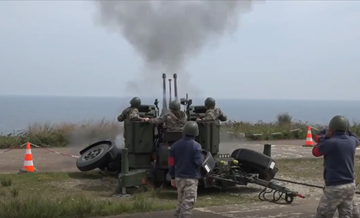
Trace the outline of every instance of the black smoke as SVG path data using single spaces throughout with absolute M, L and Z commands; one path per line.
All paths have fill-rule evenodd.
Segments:
M 173 73 L 179 73 L 179 88 L 184 87 L 184 83 L 190 82 L 184 78 L 185 67 L 189 59 L 198 56 L 205 46 L 212 42 L 216 42 L 226 34 L 230 33 L 237 30 L 239 20 L 243 14 L 251 11 L 253 2 L 246 0 L 239 1 L 233 0 L 221 0 L 185 1 L 167 0 L 163 1 L 141 0 L 116 1 L 94 0 L 99 13 L 99 20 L 101 25 L 117 31 L 127 40 L 142 58 L 146 66 L 148 74 L 158 73 L 157 80 L 161 81 L 161 73 L 165 72 L 169 75 Z M 151 78 L 151 75 L 147 75 L 147 78 Z

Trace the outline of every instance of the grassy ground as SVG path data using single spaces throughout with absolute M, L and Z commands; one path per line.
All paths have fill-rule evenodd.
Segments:
M 117 180 L 113 177 L 105 176 L 93 171 L 93 173 L 59 173 L 7 175 L 1 175 L 0 198 L 0 217 L 13 218 L 35 218 L 90 217 L 139 212 L 173 209 L 176 207 L 176 193 L 174 189 L 170 188 L 155 189 L 150 186 L 131 190 L 132 195 L 127 198 L 114 195 L 117 190 Z M 225 191 L 215 190 L 199 190 L 199 195 L 196 203 L 196 207 L 212 206 L 219 205 L 243 204 L 258 201 L 257 196 L 261 188 L 254 186 L 250 186 L 255 188 L 243 187 Z M 322 158 L 317 159 L 278 160 L 279 173 L 279 177 L 288 178 L 298 181 L 304 181 L 322 184 Z M 360 166 L 356 168 L 356 173 L 360 176 Z M 356 165 L 359 166 L 360 159 L 358 156 L 356 160 Z
M 28 127 L 26 130 L 9 134 L 0 134 L 0 148 L 11 148 L 29 142 L 46 147 L 62 147 L 71 144 L 80 144 L 89 143 L 106 138 L 113 138 L 122 133 L 122 124 L 115 122 L 98 121 L 100 122 L 92 122 L 76 124 L 61 123 L 59 124 L 34 124 Z M 227 122 L 222 125 L 221 132 L 223 136 L 222 139 L 234 139 L 241 137 L 245 137 L 251 140 L 294 139 L 306 139 L 307 128 L 309 124 L 300 122 L 293 122 L 291 116 L 285 113 L 278 116 L 277 121 L 270 123 L 265 123 L 261 121 L 256 123 L 242 122 Z M 354 132 L 359 135 L 360 133 L 360 123 L 354 123 L 351 129 Z M 324 127 L 319 125 L 311 125 L 315 128 L 312 129 L 313 136 Z
M 160 189 L 155 189 L 149 185 L 138 189 L 129 190 L 132 195 L 128 197 L 117 196 L 117 180 L 112 177 L 105 177 L 98 174 L 80 173 L 47 173 L 45 174 L 2 175 L 0 193 L 0 217 L 15 218 L 46 218 L 102 216 L 129 213 L 174 209 L 176 206 L 176 201 L 177 195 L 175 189 L 168 187 Z M 198 207 L 217 205 L 246 203 L 252 201 L 256 198 L 246 199 L 231 195 L 222 193 L 218 190 L 204 191 L 200 190 L 200 193 L 197 202 Z

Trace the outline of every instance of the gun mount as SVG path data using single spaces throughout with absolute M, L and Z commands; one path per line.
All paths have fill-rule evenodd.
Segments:
M 155 125 L 149 122 L 133 121 L 129 121 L 124 123 L 124 145 L 122 149 L 116 146 L 114 140 L 102 140 L 94 143 L 80 151 L 80 157 L 77 161 L 77 168 L 81 171 L 89 171 L 98 168 L 100 169 L 119 173 L 119 183 L 125 195 L 127 188 L 142 185 L 150 181 L 154 183 L 170 183 L 168 160 L 169 153 L 172 143 L 182 138 L 182 132 L 167 132 L 160 126 Z M 236 149 L 230 154 L 223 154 L 219 153 L 220 141 L 220 126 L 214 122 L 199 124 L 199 135 L 194 139 L 202 145 L 203 161 L 200 171 L 202 176 L 198 184 L 208 187 L 219 187 L 223 188 L 252 183 L 265 187 L 264 191 L 260 193 L 261 197 L 265 193 L 265 189 L 274 191 L 280 195 L 279 199 L 272 198 L 274 202 L 279 200 L 284 193 L 286 198 L 283 198 L 288 204 L 292 202 L 295 196 L 302 197 L 303 196 L 284 187 L 272 182 L 278 170 L 275 160 L 270 157 L 271 153 L 264 148 L 264 153 L 260 153 L 249 149 Z M 159 114 L 158 99 L 155 99 L 154 105 L 140 105 L 139 112 L 141 117 L 158 118 L 162 116 L 168 109 L 166 93 L 166 74 L 163 74 L 163 105 L 161 114 Z M 188 93 L 185 98 L 181 98 L 180 103 L 184 106 L 184 110 L 188 116 L 188 120 L 194 120 L 205 115 L 207 109 L 202 105 L 192 105 L 192 100 L 188 98 Z M 177 75 L 173 74 L 175 100 L 178 100 L 177 79 Z M 170 95 L 169 99 L 171 102 L 171 80 L 169 78 L 169 89 Z M 264 196 L 261 200 L 265 200 Z

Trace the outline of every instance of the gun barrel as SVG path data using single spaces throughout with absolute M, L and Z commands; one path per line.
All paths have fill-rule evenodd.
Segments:
M 172 89 L 171 85 L 172 79 L 169 79 L 169 105 L 172 100 Z
M 175 99 L 178 100 L 177 84 L 177 74 L 175 74 L 177 73 L 173 74 L 174 84 L 174 89 Z
M 164 73 L 162 74 L 163 82 L 163 110 L 166 109 L 167 109 L 166 94 L 166 74 Z

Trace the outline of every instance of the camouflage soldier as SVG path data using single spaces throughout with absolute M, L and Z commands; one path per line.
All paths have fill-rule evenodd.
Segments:
M 198 137 L 199 131 L 198 126 L 196 122 L 192 121 L 188 121 L 185 125 L 183 129 L 183 133 L 184 137 L 180 140 L 174 143 L 171 147 L 170 151 L 170 155 L 168 159 L 170 168 L 169 173 L 171 177 L 171 185 L 177 188 L 178 196 L 178 202 L 176 210 L 174 214 L 174 218 L 187 218 L 191 217 L 192 212 L 197 196 L 198 179 L 200 179 L 199 169 L 202 163 L 201 145 L 194 140 L 197 135 Z
M 215 107 L 216 103 L 214 99 L 210 97 L 208 97 L 205 101 L 205 106 L 207 109 L 206 114 L 205 112 L 205 117 L 201 119 L 199 117 L 197 120 L 199 123 L 200 121 L 209 122 L 214 121 L 215 123 L 220 124 L 219 120 L 220 121 L 227 121 L 227 116 L 222 112 L 220 108 L 217 108 Z
M 139 113 L 138 109 L 141 104 L 141 99 L 138 97 L 133 97 L 129 103 L 130 103 L 130 107 L 127 108 L 123 110 L 121 114 L 117 117 L 117 119 L 119 122 L 136 121 L 145 121 L 149 119 L 147 118 L 141 118 L 139 115 Z M 125 137 L 125 132 L 124 130 L 123 136 Z
M 154 124 L 165 124 L 167 132 L 168 131 L 181 131 L 187 120 L 187 114 L 180 110 L 180 105 L 178 101 L 174 100 L 172 102 L 171 100 L 169 107 L 170 111 L 158 118 L 155 118 L 149 119 L 149 123 L 150 122 Z
M 354 198 L 356 188 L 355 184 L 354 163 L 354 159 L 356 148 L 359 144 L 359 141 L 356 135 L 349 130 L 349 121 L 343 116 L 338 115 L 332 118 L 327 129 L 323 130 L 320 136 L 316 137 L 318 144 L 313 149 L 312 154 L 317 157 L 324 156 L 324 174 L 325 184 L 324 193 L 319 203 L 316 218 L 322 218 L 333 217 L 337 208 L 339 213 L 339 217 L 344 218 L 359 217 L 359 210 Z

